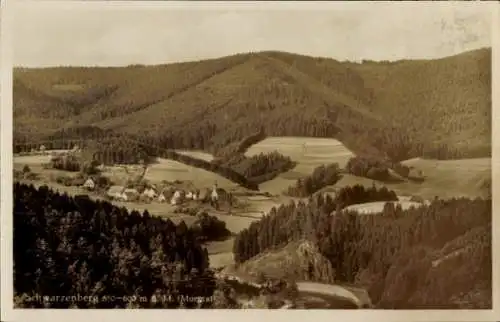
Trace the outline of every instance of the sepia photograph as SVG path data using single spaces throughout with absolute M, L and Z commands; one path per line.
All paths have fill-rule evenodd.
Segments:
M 156 309 L 415 310 L 493 310 L 492 209 L 492 6 L 488 4 L 329 2 L 315 4 L 208 3 L 137 5 L 39 3 L 24 1 L 10 5 L 12 44 L 12 172 L 12 235 L 12 304 L 15 309 Z

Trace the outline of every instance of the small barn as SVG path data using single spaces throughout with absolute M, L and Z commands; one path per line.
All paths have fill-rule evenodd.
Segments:
M 83 187 L 88 190 L 94 190 L 96 185 L 94 181 L 90 176 L 85 182 L 84 181 Z

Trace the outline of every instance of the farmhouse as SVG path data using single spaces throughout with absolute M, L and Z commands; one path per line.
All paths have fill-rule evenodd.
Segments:
M 174 194 L 171 199 L 171 203 L 172 205 L 176 205 L 181 204 L 184 200 L 185 195 L 184 191 L 180 190 L 176 190 Z
M 199 198 L 199 191 L 189 191 L 186 195 L 186 199 L 193 200 L 198 200 Z
M 162 203 L 166 201 L 166 198 L 163 192 L 159 194 L 158 197 L 158 201 Z
M 148 198 L 153 199 L 158 195 L 154 188 L 150 187 L 148 188 L 147 188 L 143 191 L 142 195 Z
M 95 188 L 95 183 L 93 179 L 89 177 L 85 182 L 84 181 L 83 187 L 88 190 L 94 190 Z

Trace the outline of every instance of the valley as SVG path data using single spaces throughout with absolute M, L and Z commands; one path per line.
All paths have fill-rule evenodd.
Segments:
M 106 227 L 111 235 L 127 225 L 127 231 L 106 240 L 102 252 L 120 259 L 122 277 L 134 275 L 122 268 L 130 264 L 116 251 L 144 253 L 144 260 L 169 270 L 170 278 L 199 278 L 191 268 L 216 276 L 217 283 L 235 283 L 258 289 L 223 299 L 238 307 L 270 307 L 276 301 L 279 307 L 378 308 L 485 308 L 492 305 L 487 291 L 491 286 L 491 239 L 491 134 L 487 125 L 491 120 L 490 49 L 482 49 L 436 60 L 352 63 L 280 52 L 259 52 L 177 64 L 107 68 L 63 67 L 14 71 L 14 175 L 24 201 L 36 196 L 44 202 L 33 202 L 34 212 L 55 207 L 77 223 L 71 212 L 82 196 L 91 198 L 82 214 L 91 218 L 92 227 Z M 180 272 L 170 266 L 178 259 L 162 254 L 181 242 L 193 246 L 188 252 L 175 246 L 181 264 Z M 20 213 L 30 208 L 25 201 L 16 202 Z M 118 219 L 122 212 L 132 219 L 125 224 Z M 18 219 L 24 230 L 31 227 L 29 221 Z M 137 270 L 149 275 L 138 259 Z M 133 235 L 134 243 L 118 242 Z M 155 253 L 148 244 L 154 244 L 161 252 Z M 462 282 L 453 286 L 449 276 Z M 44 186 L 61 193 L 46 192 Z M 91 256 L 89 261 L 105 260 Z

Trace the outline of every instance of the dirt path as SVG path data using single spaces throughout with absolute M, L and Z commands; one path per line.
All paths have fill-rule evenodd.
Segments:
M 361 288 L 350 287 L 346 287 L 341 285 L 331 284 L 318 283 L 314 282 L 298 282 L 297 285 L 299 292 L 315 293 L 328 296 L 344 298 L 354 303 L 357 307 L 361 308 L 366 307 L 371 307 L 372 305 L 371 301 L 366 290 Z

